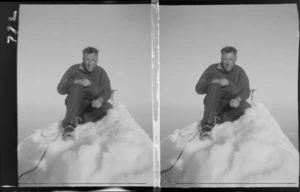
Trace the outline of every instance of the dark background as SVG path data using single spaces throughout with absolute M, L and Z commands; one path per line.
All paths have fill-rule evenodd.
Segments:
M 67 2 L 69 1 L 57 2 L 53 1 L 49 2 L 0 2 L 0 73 L 1 71 L 0 80 L 0 129 L 0 179 L 1 191 L 7 190 L 11 191 L 20 190 L 18 187 L 17 154 L 17 95 L 17 42 L 10 41 L 8 44 L 6 39 L 10 36 L 17 40 L 18 38 L 18 34 L 14 34 L 12 31 L 8 31 L 6 27 L 10 26 L 18 31 L 19 11 L 19 4 L 83 4 L 149 4 L 151 0 L 134 1 L 120 0 L 118 1 L 99 1 Z M 227 1 L 185 0 L 160 0 L 160 5 L 203 5 L 226 4 L 270 4 L 293 3 L 297 3 L 298 11 L 299 16 L 299 2 L 295 0 L 288 0 L 284 1 L 280 0 L 267 1 L 263 0 L 247 1 Z M 227 188 L 226 191 L 299 191 L 299 188 L 237 188 L 233 189 Z M 150 191 L 158 191 L 163 190 L 182 191 L 182 189 L 159 189 L 147 188 L 129 187 L 131 188 L 124 188 L 129 190 Z M 193 188 L 188 191 L 219 191 L 222 189 L 208 189 L 204 188 L 198 189 Z M 87 188 L 77 187 L 76 190 L 88 190 L 105 189 L 102 187 L 93 187 Z M 9 21 L 8 18 L 13 16 L 14 11 L 17 11 L 17 16 L 16 21 Z M 42 188 L 43 192 L 45 190 L 74 189 L 65 187 L 63 188 Z M 42 189 L 40 188 L 22 188 L 22 190 L 39 191 Z

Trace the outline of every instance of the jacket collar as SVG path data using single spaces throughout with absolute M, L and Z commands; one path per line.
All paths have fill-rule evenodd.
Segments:
M 223 70 L 223 69 L 220 62 L 219 64 L 218 62 L 217 69 L 224 71 Z
M 83 71 L 84 73 L 88 73 L 89 74 L 95 71 L 98 71 L 100 66 L 96 65 L 93 71 L 91 72 L 86 71 L 83 66 L 83 63 L 80 63 L 78 67 L 78 69 Z
M 91 72 L 86 71 L 83 66 L 83 63 L 81 63 L 78 68 L 78 69 L 83 71 L 85 73 L 90 74 Z M 95 70 L 95 69 L 94 68 L 94 70 Z
M 225 72 L 221 65 L 221 63 L 218 63 L 217 68 L 217 69 L 221 70 L 221 71 L 226 73 L 226 70 Z
M 219 63 L 218 62 L 217 69 L 222 71 L 222 72 L 227 74 L 231 72 L 236 66 L 233 67 L 231 71 L 228 72 L 224 70 L 222 66 L 221 67 L 221 63 Z
M 79 69 L 85 72 L 86 72 L 84 69 L 83 64 L 81 63 L 78 68 Z

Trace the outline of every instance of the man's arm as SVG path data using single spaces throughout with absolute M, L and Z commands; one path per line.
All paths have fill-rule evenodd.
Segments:
M 250 94 L 250 89 L 249 80 L 245 72 L 243 71 L 245 70 L 242 70 L 240 76 L 240 83 L 239 83 L 241 88 L 240 92 L 236 96 L 241 98 L 241 100 L 247 100 L 249 98 Z
M 238 84 L 233 83 L 232 81 L 229 82 L 228 89 L 232 91 L 230 92 L 235 95 L 236 95 L 235 99 L 238 99 L 240 103 L 241 100 L 246 100 L 248 99 L 250 95 L 250 91 L 249 80 L 246 74 L 242 69 L 239 75 L 239 80 Z
M 210 74 L 210 70 L 208 67 L 203 73 L 198 81 L 198 83 L 196 85 L 195 89 L 198 94 L 206 94 L 208 86 L 212 83 L 211 80 L 210 76 L 209 72 Z
M 101 78 L 100 80 L 100 84 L 95 83 L 97 82 L 91 81 L 91 82 L 89 86 L 86 89 L 101 101 L 106 101 L 110 99 L 111 95 L 111 89 L 110 80 L 108 76 L 105 71 L 103 68 L 100 74 Z
M 57 87 L 57 90 L 59 94 L 63 95 L 67 94 L 70 87 L 72 86 L 73 82 L 71 77 L 72 71 L 71 66 L 64 74 Z
M 98 98 L 99 99 L 103 99 L 101 100 L 106 101 L 110 99 L 111 97 L 111 87 L 110 80 L 105 70 L 103 70 L 102 76 L 101 78 L 102 90 L 99 95 Z

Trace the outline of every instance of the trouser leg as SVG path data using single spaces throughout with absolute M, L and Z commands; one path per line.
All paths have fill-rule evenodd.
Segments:
M 251 107 L 249 103 L 246 101 L 241 101 L 239 106 L 236 108 L 231 107 L 227 106 L 222 114 L 222 120 L 223 122 L 230 121 L 231 121 L 231 122 L 236 120 L 242 116 L 245 112 L 246 109 Z
M 101 119 L 106 115 L 108 110 L 112 108 L 112 106 L 109 102 L 105 101 L 101 104 L 103 105 L 99 108 L 93 108 L 90 104 L 85 111 L 84 116 L 84 123 L 89 122 L 93 122 L 97 121 Z
M 70 87 L 68 95 L 65 101 L 66 107 L 66 113 L 65 117 L 63 121 L 63 125 L 70 123 L 75 125 L 76 123 L 76 117 L 80 114 L 83 109 L 83 105 L 82 101 L 84 96 L 84 90 L 83 86 L 78 84 L 75 84 Z
M 212 84 L 208 87 L 207 91 L 206 96 L 204 100 L 204 113 L 203 118 L 201 124 L 211 123 L 212 124 L 214 123 L 214 119 L 215 117 L 220 111 L 222 109 L 220 101 L 221 101 L 222 87 L 218 84 Z

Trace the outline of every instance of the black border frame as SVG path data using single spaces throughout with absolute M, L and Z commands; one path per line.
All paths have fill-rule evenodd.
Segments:
M 2 73 L 0 76 L 0 85 L 1 89 L 0 98 L 0 129 L 0 181 L 1 191 L 38 191 L 67 190 L 76 190 L 85 191 L 105 189 L 113 186 L 101 187 L 18 187 L 17 154 L 17 133 L 18 135 L 17 124 L 17 43 L 12 42 L 8 44 L 7 41 L 7 37 L 11 36 L 17 40 L 18 35 L 6 30 L 9 25 L 18 31 L 19 11 L 19 5 L 22 4 L 151 4 L 151 0 L 142 0 L 138 1 L 129 0 L 117 1 L 82 1 L 78 2 L 70 1 L 64 1 L 58 2 L 54 1 L 40 2 L 25 1 L 11 2 L 0 2 L 0 72 Z M 158 5 L 163 6 L 196 5 L 213 5 L 246 4 L 297 4 L 298 12 L 298 22 L 300 22 L 300 3 L 296 0 L 272 0 L 274 1 L 258 0 L 243 0 L 239 1 L 235 0 L 223 1 L 213 0 L 160 0 Z M 292 187 L 278 188 L 274 187 L 266 188 L 165 188 L 143 187 L 128 187 L 114 186 L 120 188 L 128 190 L 153 191 L 181 191 L 185 190 L 192 191 L 218 191 L 222 190 L 239 192 L 244 191 L 265 191 L 269 192 L 278 191 L 299 191 L 300 187 Z M 18 13 L 16 21 L 9 21 L 8 18 L 13 16 L 13 11 L 17 11 Z M 299 95 L 298 97 L 298 120 L 299 118 Z M 298 63 L 300 60 L 300 50 L 299 48 L 298 59 Z M 299 86 L 299 67 L 298 69 L 298 88 Z M 298 43 L 300 46 L 300 37 Z M 299 139 L 299 131 L 298 133 L 298 141 Z M 298 89 L 298 96 L 299 94 L 299 87 Z

